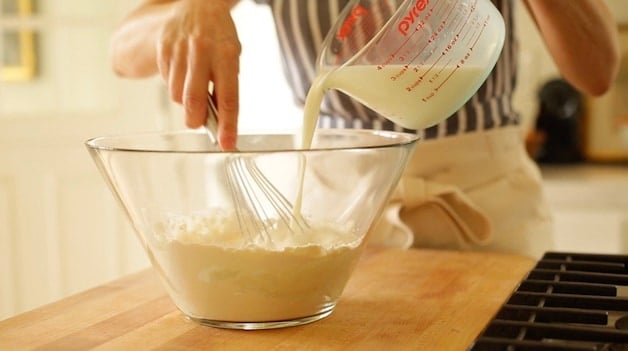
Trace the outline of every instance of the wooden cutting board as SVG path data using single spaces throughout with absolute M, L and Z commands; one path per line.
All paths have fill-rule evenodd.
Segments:
M 304 326 L 264 331 L 233 331 L 201 326 L 185 319 L 172 303 L 152 269 L 141 272 L 0 322 L 0 350 L 291 350 L 466 350 L 534 263 L 532 259 L 515 255 L 418 250 L 379 250 L 366 253 L 359 264 L 334 312 L 327 318 Z

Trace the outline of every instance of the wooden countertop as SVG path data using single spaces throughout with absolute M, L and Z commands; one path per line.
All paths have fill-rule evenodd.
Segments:
M 242 331 L 219 329 L 199 325 L 185 319 L 170 300 L 154 272 L 150 270 L 140 272 L 0 322 L 0 350 L 315 350 L 465 350 L 489 321 L 525 274 L 532 268 L 535 260 L 514 255 L 417 250 L 379 250 L 365 253 L 335 310 L 328 318 L 306 325 L 281 329 L 257 331 Z

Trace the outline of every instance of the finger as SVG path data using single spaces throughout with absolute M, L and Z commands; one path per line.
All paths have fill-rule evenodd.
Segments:
M 217 60 L 213 75 L 214 79 L 214 94 L 216 98 L 218 111 L 218 138 L 220 146 L 224 150 L 231 150 L 236 147 L 238 128 L 239 98 L 239 83 L 238 79 L 239 67 L 239 58 L 240 50 L 238 43 L 232 45 L 225 44 L 223 47 L 223 55 Z
M 170 73 L 169 72 L 170 63 L 172 56 L 172 50 L 161 42 L 156 47 L 157 58 L 156 56 L 158 70 L 165 83 L 169 82 Z
M 187 65 L 187 49 L 186 45 L 177 45 L 169 63 L 169 67 L 168 86 L 171 99 L 179 104 L 183 103 L 184 86 L 187 72 L 188 63 Z
M 195 38 L 189 38 L 188 43 L 187 70 L 183 88 L 183 103 L 186 115 L 186 125 L 191 128 L 197 128 L 205 123 L 207 108 L 207 95 L 210 73 L 210 63 L 207 46 L 203 39 Z

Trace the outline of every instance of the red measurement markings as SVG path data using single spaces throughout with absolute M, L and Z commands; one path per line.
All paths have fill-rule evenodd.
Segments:
M 475 37 L 475 39 L 469 47 L 467 52 L 465 54 L 459 61 L 455 69 L 450 72 L 445 79 L 443 79 L 439 85 L 435 88 L 435 92 L 441 89 L 461 67 L 465 65 L 465 64 L 470 58 L 474 49 L 477 44 L 479 40 L 483 35 L 486 28 L 490 20 L 490 15 L 485 18 L 485 19 L 480 30 Z
M 476 40 L 475 40 L 470 48 L 471 52 L 473 50 L 482 36 L 487 27 L 490 20 L 490 15 L 488 15 L 484 21 L 479 33 L 476 38 Z
M 446 82 L 448 82 L 458 69 L 458 67 L 456 67 L 444 77 L 438 85 L 434 87 L 432 91 L 425 96 L 421 98 L 421 102 L 426 102 L 435 97 L 438 92 Z M 430 83 L 434 83 L 437 79 L 441 77 L 446 67 L 451 67 L 453 59 L 447 62 L 430 80 Z
M 450 6 L 449 8 L 444 10 L 448 10 L 444 17 L 442 16 L 439 17 L 444 19 L 441 21 L 438 25 L 435 31 L 433 32 L 428 41 L 428 43 L 431 43 L 435 41 L 447 26 L 450 22 L 450 18 L 453 13 L 454 13 L 455 7 L 456 6 Z
M 423 20 L 415 27 L 414 34 L 416 34 L 425 27 L 426 24 L 429 19 L 432 15 L 434 11 L 434 8 L 431 8 L 429 12 L 426 16 L 424 20 Z M 413 63 L 420 56 L 424 53 L 427 48 L 431 43 L 430 41 L 425 41 L 423 47 L 416 51 L 416 53 L 409 61 L 408 59 L 408 63 Z
M 418 22 L 413 31 L 409 31 L 409 35 L 404 36 L 404 39 L 398 47 L 386 58 L 384 62 L 378 65 L 378 70 L 380 70 L 394 61 L 399 55 L 399 54 L 408 43 L 412 41 L 417 34 L 425 27 L 428 21 L 435 11 L 443 7 L 445 2 L 441 1 L 432 7 L 428 10 L 422 12 L 424 16 L 423 18 L 417 18 Z M 417 51 L 417 54 L 410 60 L 407 62 L 411 62 L 418 57 L 425 50 L 428 45 L 427 44 Z M 410 48 L 406 50 L 407 53 L 412 52 L 414 48 Z M 405 57 L 401 57 L 402 61 L 405 60 Z
M 406 91 L 408 92 L 412 92 L 414 89 L 415 88 L 423 82 L 424 78 L 424 77 L 422 74 L 418 79 L 413 82 L 413 83 L 406 87 Z
M 482 36 L 490 18 L 489 14 L 482 24 L 482 27 L 478 30 L 478 26 L 479 22 L 475 17 L 471 18 L 475 13 L 476 8 L 474 4 L 470 13 L 470 17 L 468 22 L 471 27 L 465 30 L 465 34 L 464 41 L 469 43 L 466 54 L 462 57 L 457 65 L 459 67 L 463 65 L 467 62 L 476 46 L 478 42 Z M 474 29 L 474 31 L 471 30 Z
M 422 99 L 426 101 L 433 97 L 435 92 L 442 88 L 451 78 L 464 63 L 468 61 L 475 46 L 483 33 L 483 30 L 478 33 L 470 33 L 473 27 L 473 24 L 478 22 L 471 19 L 477 10 L 477 4 L 478 0 L 475 0 L 461 20 L 457 20 L 458 16 L 454 16 L 449 23 L 456 26 L 454 36 L 436 59 L 425 72 L 420 75 L 413 83 L 406 87 L 406 92 L 411 92 L 424 81 L 429 74 L 441 61 L 446 56 L 450 53 L 459 42 L 466 42 L 467 36 L 471 35 L 471 45 L 466 53 L 460 58 L 450 58 L 444 66 L 427 80 L 431 84 L 439 83 L 430 94 Z M 453 13 L 454 7 L 449 7 L 445 19 L 439 25 L 426 44 L 421 51 L 423 52 L 427 46 L 435 40 L 447 24 L 450 17 Z M 459 60 L 454 69 L 444 77 L 441 76 L 445 66 L 454 66 L 455 60 Z M 425 61 L 411 69 L 416 73 L 419 73 L 421 67 L 424 65 Z M 421 54 L 417 54 L 410 62 L 414 62 Z M 484 29 L 487 25 L 488 19 L 484 23 Z M 470 24 L 472 28 L 467 28 Z M 444 79 L 439 81 L 439 77 Z
M 441 56 L 445 56 L 452 50 L 453 50 L 457 43 L 459 38 L 459 34 L 456 34 L 448 44 L 443 50 L 441 54 Z
M 433 89 L 436 91 L 437 91 L 441 89 L 451 78 L 455 73 L 456 75 L 457 70 L 461 67 L 457 65 L 441 82 L 438 86 Z M 453 61 L 454 60 L 450 60 L 447 65 L 449 66 Z
M 472 15 L 476 8 L 477 2 L 477 0 L 476 1 L 472 6 L 470 6 L 466 12 L 460 15 L 461 19 L 457 19 L 457 26 L 459 27 L 454 30 L 458 37 L 462 34 L 465 28 L 469 23 L 471 15 Z
M 469 24 L 471 27 L 475 21 L 472 18 L 477 9 L 477 0 L 476 0 L 470 8 L 464 21 L 462 21 L 462 25 L 458 31 L 455 37 L 456 41 L 465 42 L 467 38 L 471 33 L 472 28 L 468 28 Z M 470 36 L 473 37 L 473 35 Z M 477 38 L 476 41 L 477 43 Z
M 425 43 L 425 44 L 407 63 L 412 64 L 424 53 L 428 46 L 429 46 L 435 42 L 439 35 L 445 28 L 450 21 L 450 18 L 456 6 L 452 6 L 445 8 L 444 5 L 437 9 L 447 11 L 443 20 L 439 24 L 435 31 Z M 430 52 L 430 55 L 423 60 L 418 66 L 422 66 L 425 62 L 429 60 L 433 52 Z M 414 71 L 418 73 L 418 69 L 415 67 Z
M 404 75 L 408 70 L 409 66 L 408 65 L 404 65 L 399 71 L 393 75 L 389 77 L 391 81 L 395 81 Z
M 399 32 L 403 35 L 407 35 L 411 25 L 418 19 L 422 12 L 426 9 L 429 4 L 430 0 L 418 0 L 410 9 L 406 15 L 399 22 L 397 28 Z
M 439 25 L 431 36 L 426 45 L 427 46 L 433 43 L 444 30 L 447 26 L 450 17 L 454 12 L 455 6 L 448 7 L 448 11 L 444 19 L 439 23 Z M 441 51 L 441 54 L 436 59 L 430 66 L 425 73 L 422 74 L 417 81 L 412 83 L 410 91 L 423 82 L 426 75 L 430 73 L 434 67 L 438 66 L 438 64 L 444 55 Z M 439 75 L 438 71 L 434 76 L 427 80 L 431 84 L 435 82 Z M 410 62 L 414 62 L 419 55 L 417 54 Z M 418 73 L 417 66 L 414 71 Z

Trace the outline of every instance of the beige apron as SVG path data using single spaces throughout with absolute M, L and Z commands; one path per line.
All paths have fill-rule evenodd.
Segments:
M 483 250 L 517 253 L 538 257 L 553 247 L 552 226 L 550 212 L 544 198 L 540 173 L 537 166 L 529 157 L 525 151 L 521 129 L 517 127 L 507 127 L 488 131 L 418 143 L 416 150 L 391 200 L 378 223 L 369 234 L 369 244 L 406 248 L 415 247 L 467 250 Z

